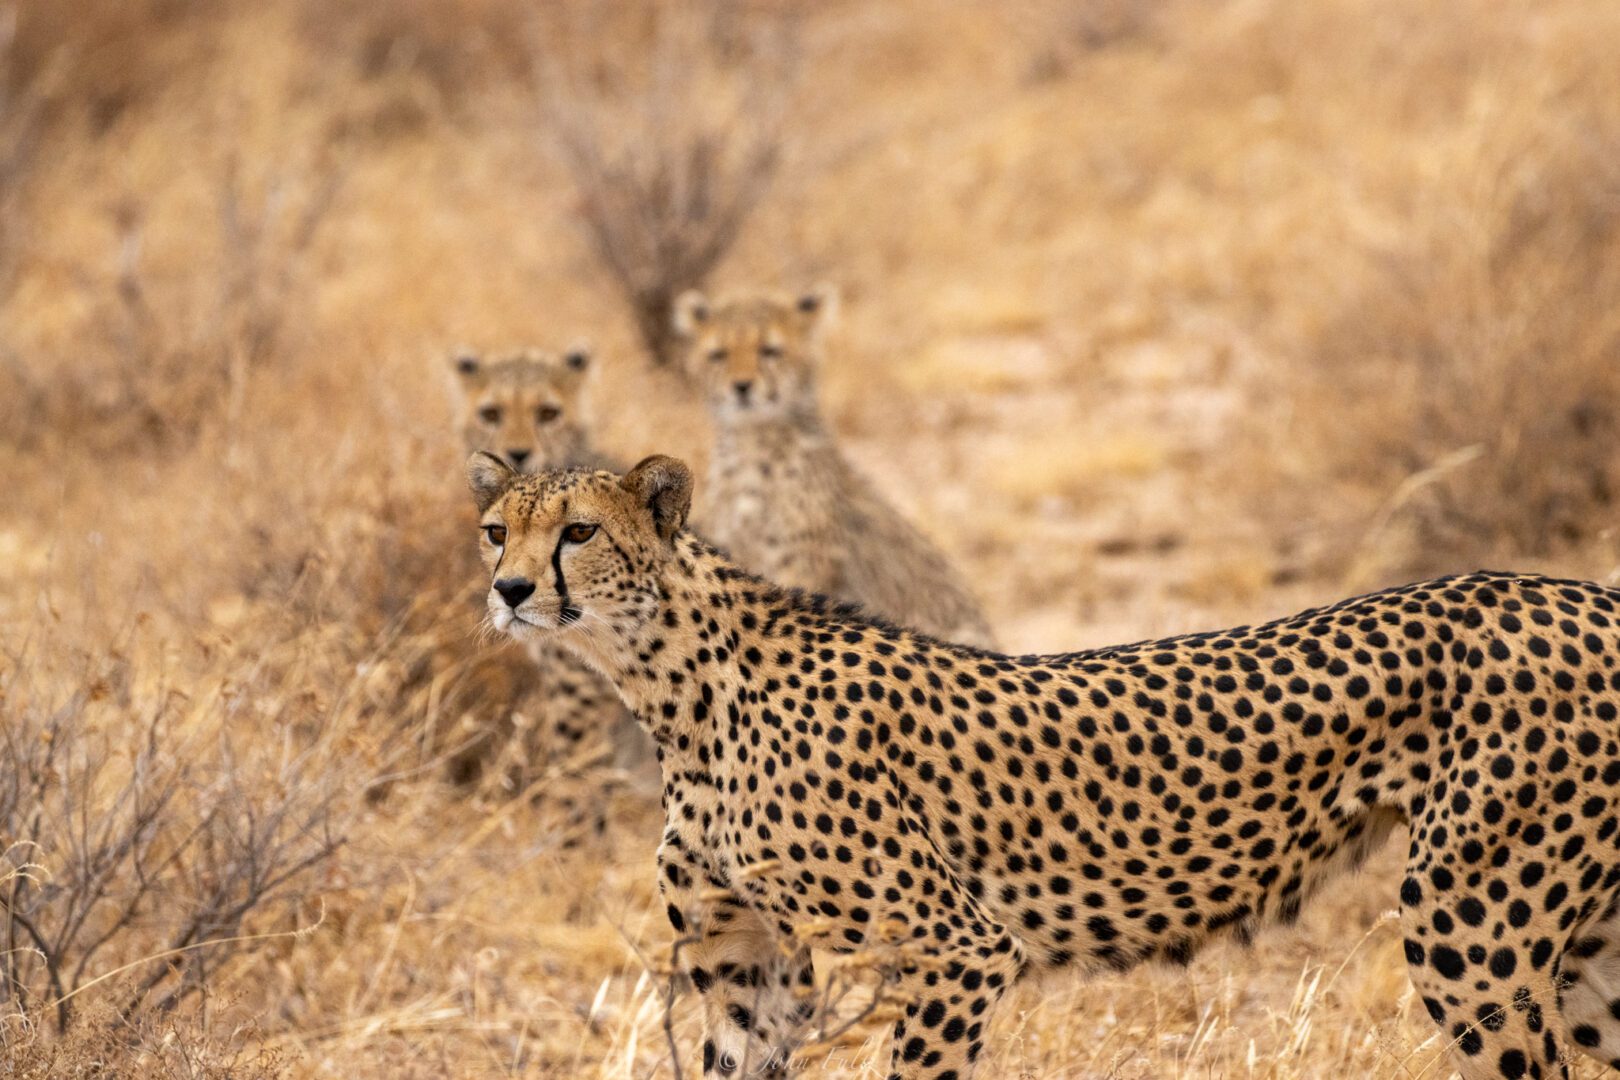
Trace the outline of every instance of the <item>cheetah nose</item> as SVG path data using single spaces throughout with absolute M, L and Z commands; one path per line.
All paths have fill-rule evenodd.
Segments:
M 493 581 L 493 587 L 503 598 L 509 606 L 514 609 L 518 607 L 535 592 L 536 587 L 534 582 L 525 578 L 504 578 Z
M 526 459 L 530 457 L 532 451 L 528 449 L 507 449 L 507 456 L 512 463 L 514 467 L 521 468 Z
M 739 399 L 746 400 L 753 384 L 751 380 L 739 380 L 734 383 L 734 388 Z

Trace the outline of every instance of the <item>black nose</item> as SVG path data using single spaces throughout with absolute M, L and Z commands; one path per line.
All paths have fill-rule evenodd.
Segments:
M 525 460 L 530 457 L 532 451 L 528 449 L 508 449 L 507 456 L 514 466 L 521 467 Z
M 742 380 L 734 382 L 734 388 L 739 398 L 746 399 L 753 384 L 751 380 Z
M 535 592 L 535 583 L 525 578 L 503 578 L 494 581 L 493 587 L 503 598 L 510 607 L 515 609 Z

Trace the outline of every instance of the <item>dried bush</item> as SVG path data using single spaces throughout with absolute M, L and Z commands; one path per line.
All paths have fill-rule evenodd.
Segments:
M 579 217 L 592 251 L 630 313 L 653 363 L 669 363 L 674 345 L 669 319 L 674 299 L 687 289 L 701 287 L 735 244 L 748 219 L 768 191 L 783 155 L 785 123 L 799 54 L 792 14 L 721 0 L 689 0 L 683 3 L 622 5 L 600 2 L 575 6 L 543 31 L 539 67 L 545 133 L 572 177 L 577 192 Z
M 366 85 L 397 77 L 422 78 L 437 99 L 459 114 L 477 98 L 476 91 L 523 78 L 530 59 L 524 43 L 537 6 L 522 0 L 399 0 L 383 5 L 363 0 L 309 0 L 298 13 L 301 38 L 326 62 L 345 66 Z
M 1026 72 L 1033 82 L 1063 78 L 1090 54 L 1102 49 L 1152 37 L 1168 0 L 1027 0 L 1010 8 L 1008 14 L 1014 25 L 1014 32 L 1025 41 L 1029 56 Z
M 52 135 L 101 137 L 135 109 L 157 97 L 164 88 L 191 78 L 208 59 L 206 50 L 177 50 L 169 46 L 175 34 L 218 24 L 245 5 L 238 0 L 78 0 L 74 4 L 18 3 L 7 5 L 16 11 L 14 57 L 4 80 L 12 89 L 50 87 L 47 121 Z
M 100 1005 L 86 1010 L 81 1022 L 65 1035 L 55 1034 L 18 1016 L 9 1017 L 0 1043 L 5 1055 L 4 1075 L 10 1080 L 100 1080 L 111 1075 L 123 1080 L 273 1080 L 286 1074 L 284 1058 L 279 1052 L 257 1045 L 258 1028 L 249 1020 L 234 1019 L 235 1009 L 221 1010 L 184 1009 L 160 1016 L 144 1015 L 132 1023 L 120 1023 L 108 1006 Z
M 1296 434 L 1325 452 L 1335 472 L 1380 484 L 1390 494 L 1370 540 L 1398 549 L 1389 559 L 1417 574 L 1459 568 L 1503 548 L 1534 556 L 1590 540 L 1610 527 L 1620 487 L 1620 311 L 1620 114 L 1591 111 L 1546 120 L 1531 110 L 1481 118 L 1425 180 L 1414 178 L 1401 240 L 1377 252 L 1337 316 L 1323 323 L 1307 346 L 1300 391 L 1313 407 L 1303 413 L 1336 418 Z
M 99 450 L 127 449 L 140 444 L 183 444 L 211 419 L 240 420 L 251 373 L 289 353 L 289 331 L 307 300 L 309 252 L 330 213 L 343 175 L 328 151 L 320 151 L 249 171 L 238 154 L 228 154 L 218 168 L 209 230 L 190 240 L 207 243 L 208 259 L 190 261 L 183 276 L 163 278 L 149 273 L 143 260 L 148 237 L 141 202 L 125 199 L 112 212 L 116 241 L 109 270 L 83 275 L 96 315 L 76 364 L 55 366 L 14 364 L 18 385 L 7 436 L 30 448 L 47 431 L 73 430 L 77 438 L 93 440 Z
M 32 1025 L 50 1024 L 58 1036 L 73 1028 L 79 1006 L 93 1003 L 116 1028 L 145 1023 L 205 994 L 212 974 L 266 937 L 268 928 L 297 925 L 321 868 L 341 845 L 346 796 L 355 780 L 336 729 L 305 738 L 306 704 L 299 695 L 276 693 L 269 671 L 239 658 L 205 696 L 192 698 L 162 683 L 140 679 L 126 654 L 130 641 L 116 643 L 102 658 L 85 658 L 71 690 L 59 694 L 34 676 L 33 658 L 24 650 L 8 653 L 0 693 L 8 713 L 0 737 L 8 763 L 0 790 L 0 1009 Z

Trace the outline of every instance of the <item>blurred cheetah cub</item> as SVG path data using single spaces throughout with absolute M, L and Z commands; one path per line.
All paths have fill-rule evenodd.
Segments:
M 459 351 L 453 359 L 464 440 L 468 451 L 485 451 L 503 458 L 520 472 L 534 472 L 550 467 L 580 466 L 607 467 L 590 446 L 584 403 L 584 390 L 591 359 L 588 349 L 577 345 L 560 356 L 532 347 L 487 357 L 468 350 Z
M 469 452 L 484 451 L 502 458 L 522 473 L 557 467 L 613 468 L 591 445 L 584 390 L 592 358 L 584 346 L 576 346 L 561 354 L 530 348 L 485 356 L 469 350 L 457 351 L 452 360 L 464 441 Z M 552 644 L 531 641 L 527 648 L 541 686 L 535 710 L 541 714 L 526 739 L 508 738 L 502 752 L 509 759 L 505 771 L 512 783 L 524 786 L 548 770 L 580 776 L 610 761 L 632 769 L 649 758 L 648 742 L 623 707 L 615 690 L 572 654 Z M 605 827 L 605 788 L 598 777 L 581 783 L 591 793 L 579 799 L 552 793 L 570 827 Z
M 707 533 L 745 567 L 773 581 L 859 603 L 873 614 L 951 640 L 988 647 L 992 637 L 981 611 L 942 553 L 882 498 L 876 489 L 844 458 L 820 416 L 816 387 L 821 332 L 833 302 L 828 290 L 818 290 L 791 300 L 753 294 L 715 303 L 692 291 L 676 303 L 673 323 L 685 349 L 685 370 L 705 388 L 717 436 L 710 467 L 710 510 L 704 522 Z

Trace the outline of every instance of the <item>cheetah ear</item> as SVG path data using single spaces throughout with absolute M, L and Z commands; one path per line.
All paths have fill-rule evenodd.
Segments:
M 698 290 L 688 290 L 679 296 L 673 306 L 671 320 L 674 331 L 680 338 L 691 338 L 702 324 L 709 318 L 710 306 L 705 296 Z
M 452 367 L 455 373 L 465 380 L 469 380 L 482 372 L 482 359 L 473 349 L 456 349 L 452 355 Z
M 836 314 L 838 306 L 838 293 L 836 287 L 827 283 L 821 283 L 799 295 L 795 302 L 795 310 L 813 327 L 819 329 L 825 327 Z
M 644 459 L 626 474 L 620 482 L 621 488 L 635 497 L 650 513 L 660 538 L 668 543 L 684 525 L 690 508 L 693 485 L 691 470 L 682 462 L 666 455 L 653 455 Z
M 480 451 L 472 454 L 467 461 L 466 470 L 468 485 L 480 512 L 485 512 L 504 494 L 517 474 L 506 462 L 486 452 Z

